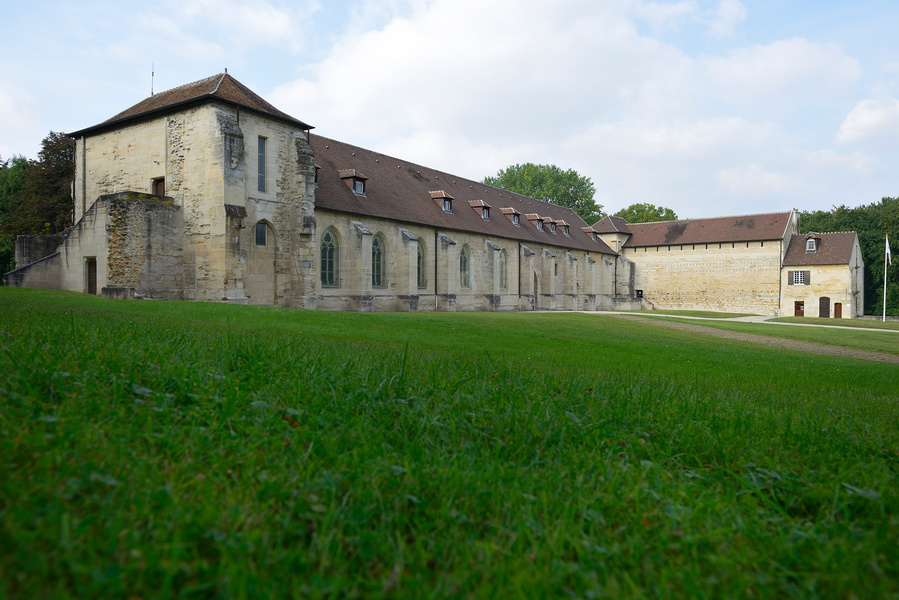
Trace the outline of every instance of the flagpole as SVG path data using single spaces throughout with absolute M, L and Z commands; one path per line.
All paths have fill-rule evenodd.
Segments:
M 888 234 L 885 237 L 886 242 L 886 246 L 884 262 L 884 274 L 883 297 L 883 321 L 885 324 L 886 310 L 886 298 L 887 278 L 888 258 L 891 265 L 891 255 L 888 238 Z

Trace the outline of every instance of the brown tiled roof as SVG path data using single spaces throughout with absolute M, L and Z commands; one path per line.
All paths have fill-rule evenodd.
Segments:
M 649 223 L 628 224 L 631 235 L 624 245 L 626 247 L 660 246 L 667 245 L 778 240 L 783 238 L 790 222 L 791 212 L 669 221 Z
M 631 233 L 626 220 L 620 217 L 610 215 L 605 217 L 592 226 L 599 233 L 624 233 L 629 234 Z
M 523 220 L 520 226 L 513 225 L 510 219 L 483 220 L 478 212 L 462 207 L 479 200 L 489 205 L 511 208 L 522 214 L 537 213 L 542 218 L 564 220 L 577 226 L 587 225 L 571 209 L 530 198 L 388 156 L 311 134 L 310 139 L 317 164 L 321 166 L 316 193 L 316 208 L 394 220 L 438 228 L 447 232 L 464 231 L 521 241 L 553 245 L 564 248 L 617 254 L 600 240 L 595 242 L 585 235 L 567 237 L 560 231 L 554 235 L 546 228 L 541 233 L 533 224 Z M 339 172 L 348 169 L 364 172 L 369 178 L 365 196 L 354 195 L 340 179 Z M 452 197 L 458 204 L 452 213 L 446 213 L 433 198 Z
M 146 116 L 204 100 L 216 100 L 239 106 L 296 125 L 302 129 L 308 130 L 312 127 L 279 110 L 228 74 L 223 73 L 152 95 L 135 105 L 97 125 L 69 134 L 74 137 Z
M 858 235 L 854 232 L 841 232 L 837 233 L 812 233 L 792 236 L 783 262 L 783 266 L 840 265 L 849 263 L 852 257 L 853 248 Z M 817 238 L 817 252 L 806 252 L 806 242 L 809 237 Z

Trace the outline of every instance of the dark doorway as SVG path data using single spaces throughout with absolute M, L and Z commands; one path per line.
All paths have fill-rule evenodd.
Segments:
M 794 316 L 799 317 L 804 317 L 804 302 L 800 301 L 796 301 L 794 304 Z
M 85 257 L 85 287 L 88 294 L 96 295 L 97 291 L 97 265 L 95 257 Z
M 821 297 L 819 300 L 819 317 L 824 318 L 830 318 L 830 297 Z
M 842 303 L 835 303 L 834 306 L 834 319 L 838 319 L 842 318 Z
M 157 196 L 165 196 L 165 178 L 153 179 L 153 194 Z

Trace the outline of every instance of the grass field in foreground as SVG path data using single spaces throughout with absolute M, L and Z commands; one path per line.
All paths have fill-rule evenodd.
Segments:
M 778 350 L 605 317 L 574 314 L 375 314 L 333 313 L 192 303 L 114 302 L 73 294 L 3 288 L 0 299 L 0 598 L 122 597 L 253 598 L 314 597 L 499 597 L 886 598 L 899 596 L 899 496 L 899 393 L 896 366 Z

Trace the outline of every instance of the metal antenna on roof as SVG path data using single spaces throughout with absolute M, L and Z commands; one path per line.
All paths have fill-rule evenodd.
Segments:
M 154 89 L 155 67 L 155 62 L 154 62 L 152 63 L 151 64 L 151 96 L 154 95 Z

